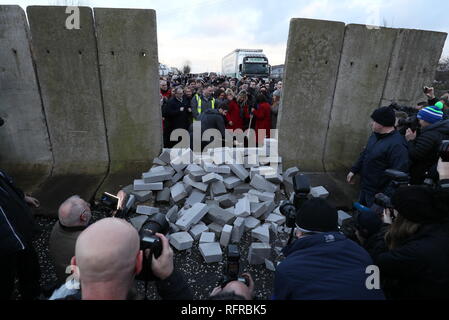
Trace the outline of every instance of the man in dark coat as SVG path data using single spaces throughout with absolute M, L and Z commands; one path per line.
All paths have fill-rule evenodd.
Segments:
M 195 146 L 194 139 L 201 139 L 201 151 L 203 151 L 205 147 L 212 143 L 218 148 L 224 145 L 226 130 L 226 121 L 227 123 L 226 115 L 228 110 L 226 105 L 220 107 L 217 109 L 207 109 L 200 115 L 199 120 L 196 124 L 192 125 L 189 130 L 190 134 L 192 150 Z M 203 135 L 206 131 L 211 129 L 215 129 L 216 131 L 214 136 L 210 137 L 210 139 L 206 141 L 203 141 Z M 201 136 L 196 136 L 194 126 L 199 124 L 197 123 L 201 123 Z
M 164 145 L 168 148 L 173 148 L 179 141 L 170 141 L 170 136 L 173 131 L 177 129 L 182 129 L 187 130 L 189 129 L 192 112 L 190 107 L 183 98 L 183 88 L 175 88 L 175 97 L 171 98 L 163 108 L 163 116 L 165 120 L 164 135 Z
M 372 127 L 373 131 L 373 135 L 369 138 L 368 143 L 357 162 L 352 168 L 347 178 L 348 183 L 352 183 L 353 179 L 356 174 L 360 174 L 361 178 L 361 192 L 359 202 L 363 205 L 370 207 L 374 204 L 375 195 L 379 193 L 384 193 L 391 196 L 393 191 L 390 185 L 391 180 L 385 175 L 385 170 L 392 169 L 404 172 L 408 172 L 409 165 L 407 144 L 405 138 L 400 133 L 395 130 L 395 114 L 393 108 L 389 107 L 383 107 L 374 111 L 371 117 L 373 121 Z
M 436 178 L 436 167 L 439 155 L 439 149 L 443 140 L 449 140 L 449 120 L 443 120 L 443 111 L 437 106 L 432 106 L 423 109 L 418 113 L 418 117 L 421 127 L 421 132 L 417 137 L 417 134 L 408 129 L 405 137 L 408 141 L 409 155 L 411 163 L 410 171 L 411 179 L 411 183 L 418 185 L 423 183 L 429 172 L 431 177 Z
M 29 205 L 39 207 L 39 202 L 35 199 L 25 195 L 22 191 L 15 186 L 13 180 L 4 172 L 0 171 L 0 300 L 6 300 L 10 299 L 14 289 L 14 284 L 16 277 L 19 279 L 19 292 L 23 300 L 29 300 L 36 299 L 40 293 L 40 287 L 39 282 L 40 276 L 40 272 L 37 254 L 32 243 L 35 225 Z
M 367 268 L 373 264 L 369 254 L 361 247 L 353 241 L 348 239 L 338 231 L 338 214 L 336 209 L 332 207 L 323 199 L 312 199 L 303 204 L 296 217 L 296 224 L 297 228 L 296 235 L 299 238 L 283 250 L 286 259 L 277 267 L 275 275 L 274 294 L 273 298 L 277 300 L 367 300 L 384 299 L 383 292 L 379 289 L 368 289 L 367 280 L 371 274 L 367 274 Z

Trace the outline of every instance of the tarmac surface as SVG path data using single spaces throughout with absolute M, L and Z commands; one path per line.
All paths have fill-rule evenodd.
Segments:
M 226 259 L 223 253 L 223 261 L 219 263 L 206 264 L 199 251 L 198 246 L 198 241 L 195 241 L 191 250 L 179 251 L 173 248 L 174 256 L 175 268 L 181 272 L 190 286 L 193 292 L 195 300 L 202 300 L 207 299 L 214 288 L 218 286 L 223 273 Z M 249 272 L 253 277 L 255 284 L 255 295 L 257 299 L 266 300 L 271 298 L 273 290 L 273 286 L 274 272 L 266 269 L 265 264 L 261 265 L 249 265 L 247 260 L 249 247 L 252 242 L 250 232 L 246 232 L 239 244 L 241 255 L 240 263 L 243 272 Z M 55 271 L 49 255 L 48 246 L 50 234 L 53 227 L 57 220 L 52 218 L 36 216 L 35 220 L 38 227 L 38 233 L 34 242 L 35 248 L 38 253 L 41 270 L 41 285 L 43 288 L 51 286 L 56 280 Z M 289 238 L 287 234 L 281 233 L 272 244 L 272 256 L 271 261 L 279 262 L 281 258 L 273 248 L 282 246 L 281 238 L 285 241 Z M 147 298 L 151 300 L 160 298 L 157 293 L 154 285 L 150 283 L 148 286 Z M 136 281 L 139 298 L 142 299 L 144 295 L 144 281 Z M 93 211 L 92 220 L 96 221 L 107 216 L 101 212 Z M 162 208 L 160 209 L 164 214 L 166 209 Z

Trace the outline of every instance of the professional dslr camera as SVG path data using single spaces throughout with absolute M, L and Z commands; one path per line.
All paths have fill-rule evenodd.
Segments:
M 397 127 L 400 134 L 405 135 L 408 129 L 410 129 L 414 132 L 418 132 L 416 131 L 420 130 L 420 125 L 419 120 L 416 115 L 408 117 L 405 119 L 399 119 Z
M 137 277 L 137 279 L 145 281 L 145 282 L 158 280 L 153 274 L 151 267 L 152 259 L 152 254 L 157 259 L 161 255 L 162 251 L 162 243 L 159 237 L 156 236 L 156 233 L 167 234 L 169 230 L 169 225 L 164 214 L 158 213 L 154 215 L 149 217 L 143 225 L 139 232 L 140 240 L 140 248 L 143 252 L 143 268 L 141 272 Z
M 238 281 L 243 283 L 248 286 L 250 285 L 249 279 L 240 276 L 241 272 L 240 259 L 240 253 L 239 249 L 237 245 L 229 245 L 227 248 L 227 253 L 226 255 L 227 259 L 226 264 L 224 268 L 223 276 L 220 285 L 222 289 L 229 283 L 234 281 Z
M 303 174 L 297 174 L 293 179 L 294 199 L 293 203 L 289 201 L 284 201 L 280 208 L 280 213 L 286 217 L 286 226 L 291 229 L 290 238 L 288 244 L 290 244 L 293 238 L 293 233 L 296 226 L 296 218 L 297 214 L 302 206 L 308 199 L 310 191 L 310 183 L 308 177 Z
M 391 178 L 392 182 L 391 181 L 392 187 L 396 190 L 403 186 L 408 186 L 410 183 L 410 176 L 406 173 L 395 170 L 386 170 L 385 173 L 387 176 Z M 391 202 L 391 198 L 388 196 L 382 193 L 375 195 L 375 199 L 374 203 L 379 206 L 385 209 L 393 209 L 393 206 Z
M 130 195 L 125 203 L 126 203 L 123 209 L 119 208 L 118 207 L 119 198 L 118 197 L 107 192 L 104 192 L 100 199 L 99 206 L 98 210 L 105 211 L 111 213 L 116 212 L 114 215 L 115 217 L 124 219 L 128 217 L 132 214 L 135 213 L 134 206 L 136 199 L 134 195 Z

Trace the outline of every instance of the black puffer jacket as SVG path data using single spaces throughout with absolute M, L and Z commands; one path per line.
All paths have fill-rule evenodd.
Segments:
M 0 170 L 0 256 L 14 253 L 23 250 L 28 247 L 32 240 L 34 233 L 34 222 L 31 211 L 25 201 L 23 192 L 14 186 L 13 181 L 7 174 Z
M 375 264 L 379 267 L 382 280 L 384 284 L 384 291 L 388 298 L 395 299 L 445 299 L 449 298 L 449 229 L 447 224 L 442 224 L 424 225 L 416 234 L 411 237 L 400 247 L 383 253 L 375 252 L 373 259 Z
M 425 178 L 426 171 L 429 171 L 437 164 L 438 160 L 439 149 L 443 140 L 449 140 L 449 120 L 444 120 L 431 125 L 423 129 L 422 130 L 420 135 L 414 140 L 408 143 L 409 149 L 409 155 L 411 164 L 410 173 L 413 184 L 422 184 Z

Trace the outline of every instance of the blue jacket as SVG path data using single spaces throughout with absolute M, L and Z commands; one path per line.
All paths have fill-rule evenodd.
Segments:
M 335 232 L 320 234 L 316 234 L 300 238 L 284 249 L 285 260 L 278 267 L 275 275 L 274 300 L 385 300 L 382 290 L 367 290 L 366 281 L 371 274 L 366 273 L 366 268 L 374 263 L 367 252 L 357 244 L 340 233 Z
M 392 169 L 398 170 L 404 172 L 408 172 L 409 168 L 409 163 L 408 146 L 404 137 L 398 131 L 394 131 L 388 134 L 382 135 L 374 133 L 369 139 L 367 145 L 356 164 L 352 167 L 351 172 L 361 175 L 361 189 L 372 194 L 381 193 L 389 193 L 387 190 L 391 181 L 385 174 L 385 170 Z

